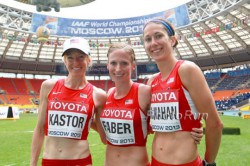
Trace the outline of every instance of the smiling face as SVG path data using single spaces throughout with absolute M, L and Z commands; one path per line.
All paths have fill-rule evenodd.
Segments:
M 80 76 L 85 74 L 90 63 L 91 62 L 90 57 L 81 51 L 77 49 L 68 49 L 64 54 L 64 62 L 67 69 L 70 75 L 75 76 Z
M 160 23 L 151 22 L 147 24 L 144 29 L 144 43 L 145 49 L 148 55 L 150 55 L 156 62 L 168 58 L 173 52 L 173 46 L 175 45 L 176 41 L 175 35 L 170 37 L 167 32 L 163 25 Z
M 135 69 L 134 54 L 133 50 L 127 49 L 125 45 L 125 47 L 118 48 L 120 47 L 114 48 L 111 47 L 108 54 L 108 61 L 107 68 L 109 71 L 110 76 L 114 82 L 121 82 L 130 81 L 132 72 Z

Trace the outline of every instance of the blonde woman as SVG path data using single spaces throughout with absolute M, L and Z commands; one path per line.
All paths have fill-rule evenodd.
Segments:
M 65 79 L 54 80 L 50 79 L 43 82 L 41 87 L 40 96 L 40 103 L 38 113 L 38 121 L 35 128 L 31 148 L 31 155 L 30 166 L 36 166 L 43 146 L 42 166 L 92 166 L 92 160 L 87 139 L 93 116 L 97 112 L 101 110 L 106 100 L 106 93 L 102 90 L 89 83 L 86 78 L 86 72 L 91 62 L 90 49 L 86 39 L 73 37 L 65 41 L 63 45 L 63 54 L 62 54 L 64 63 L 69 73 Z

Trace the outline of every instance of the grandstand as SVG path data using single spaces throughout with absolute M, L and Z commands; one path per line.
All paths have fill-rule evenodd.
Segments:
M 62 45 L 63 41 L 73 35 L 83 36 L 89 40 L 93 64 L 88 73 L 91 83 L 107 91 L 113 84 L 109 77 L 106 69 L 107 57 L 106 55 L 109 44 L 122 41 L 132 45 L 135 50 L 137 66 L 137 74 L 136 81 L 146 83 L 147 78 L 153 73 L 158 71 L 157 67 L 144 50 L 142 36 L 139 30 L 134 33 L 105 35 L 77 34 L 65 34 L 57 32 L 53 32 L 46 43 L 39 43 L 34 29 L 38 21 L 33 18 L 51 17 L 56 19 L 71 22 L 68 18 L 61 18 L 50 13 L 39 13 L 27 10 L 21 7 L 23 3 L 12 1 L 13 2 L 5 1 L 0 3 L 0 72 L 4 73 L 0 79 L 0 105 L 13 104 L 18 105 L 22 108 L 29 110 L 33 109 L 38 104 L 40 85 L 45 79 L 57 76 L 61 77 L 67 74 L 65 70 L 61 59 L 62 49 Z M 194 62 L 202 69 L 216 101 L 217 110 L 227 110 L 235 106 L 240 109 L 243 105 L 249 105 L 250 91 L 250 4 L 248 0 L 192 0 L 182 5 L 186 10 L 188 18 L 185 18 L 187 22 L 183 23 L 176 22 L 176 29 L 179 39 L 179 44 L 176 49 L 175 53 L 178 59 L 186 59 Z M 170 13 L 173 11 L 177 14 L 180 8 L 176 7 L 175 8 L 148 14 L 144 16 L 132 17 L 137 20 L 148 18 L 162 14 Z M 130 18 L 124 18 L 120 19 L 104 19 L 106 23 L 119 20 L 121 23 L 126 21 L 132 24 Z M 13 3 L 18 3 L 19 7 L 14 6 Z M 81 20 L 85 21 L 89 19 L 82 18 Z M 53 27 L 50 23 L 50 27 L 53 31 Z M 137 26 L 141 28 L 142 24 Z

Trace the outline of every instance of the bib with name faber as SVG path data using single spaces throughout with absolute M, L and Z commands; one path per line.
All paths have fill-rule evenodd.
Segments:
M 131 88 L 128 94 L 124 98 L 120 99 L 114 99 L 115 88 L 110 95 L 109 95 L 104 108 L 100 116 L 102 125 L 106 135 L 107 142 L 112 145 L 119 146 L 144 146 L 146 143 L 148 122 L 146 113 L 143 112 L 140 107 L 138 101 L 138 84 L 134 83 Z
M 114 108 L 107 108 L 103 110 L 102 117 L 102 124 L 105 131 L 107 140 L 111 143 L 114 144 L 118 145 L 133 144 L 135 143 L 135 137 L 133 119 L 135 110 L 131 109 L 126 109 L 116 108 L 112 107 Z M 105 119 L 104 117 L 105 115 Z

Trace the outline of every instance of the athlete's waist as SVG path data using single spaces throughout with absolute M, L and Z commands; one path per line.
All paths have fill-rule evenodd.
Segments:
M 130 145 L 132 146 L 124 146 L 124 148 L 122 148 L 124 151 L 128 151 L 133 150 L 136 152 L 138 149 L 138 151 L 143 150 L 147 149 L 146 148 L 146 145 L 142 146 L 134 145 Z M 115 150 L 119 150 L 119 151 L 122 149 L 120 147 L 115 145 L 109 144 L 107 144 L 107 148 L 109 148 Z
M 147 138 L 146 140 L 144 140 L 138 141 L 134 143 L 128 143 L 128 141 L 126 141 L 130 139 L 127 139 L 120 140 L 116 142 L 115 143 L 112 139 L 108 141 L 107 140 L 107 145 L 109 145 L 115 147 L 145 147 L 146 145 Z M 121 142 L 124 141 L 123 143 L 118 143 Z
M 84 158 L 90 155 L 89 144 L 87 140 L 77 140 L 65 138 L 46 137 L 44 138 L 46 139 L 45 142 L 44 149 L 43 158 L 52 159 L 75 159 Z
M 107 155 L 120 154 L 120 155 L 129 156 L 134 156 L 134 155 L 140 158 L 143 157 L 147 156 L 147 150 L 146 146 L 130 146 L 122 147 L 122 148 L 118 146 L 115 146 L 107 144 Z
M 171 141 L 171 143 L 172 143 L 186 142 L 184 141 L 188 142 L 193 141 L 193 139 L 191 135 L 190 131 L 178 131 L 174 132 L 155 132 L 154 135 L 154 141 Z
M 194 140 L 189 132 L 182 131 L 178 131 L 178 132 L 165 133 L 155 132 L 155 134 L 152 147 L 152 153 L 154 157 L 159 158 L 164 158 L 164 156 L 170 156 L 167 158 L 172 159 L 183 159 L 183 163 L 187 163 L 195 159 L 198 155 L 197 143 L 196 145 L 194 141 Z M 174 163 L 172 162 L 165 162 L 168 163 Z

